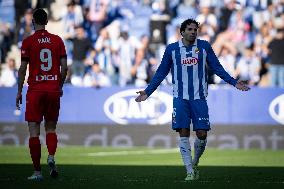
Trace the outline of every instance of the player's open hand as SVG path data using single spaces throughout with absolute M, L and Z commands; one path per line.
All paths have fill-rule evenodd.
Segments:
M 236 82 L 238 83 L 235 85 L 236 88 L 242 91 L 246 91 L 250 90 L 249 86 L 243 81 L 240 80 Z
M 16 100 L 16 109 L 19 110 L 20 110 L 20 104 L 22 104 L 22 94 L 21 93 L 17 93 Z
M 148 96 L 145 91 L 137 91 L 139 92 L 135 92 L 140 95 L 134 100 L 137 102 L 145 101 L 148 97 Z

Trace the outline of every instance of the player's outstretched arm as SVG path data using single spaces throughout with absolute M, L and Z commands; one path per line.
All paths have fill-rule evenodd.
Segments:
M 145 91 L 137 91 L 139 92 L 135 92 L 140 95 L 134 100 L 137 102 L 145 101 L 148 97 L 148 96 Z
M 238 80 L 235 86 L 236 88 L 242 91 L 246 91 L 250 90 L 250 89 L 246 83 L 244 81 Z

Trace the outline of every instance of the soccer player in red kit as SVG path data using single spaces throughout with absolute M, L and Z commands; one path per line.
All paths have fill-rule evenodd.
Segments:
M 29 145 L 30 153 L 34 168 L 34 172 L 32 176 L 28 177 L 29 180 L 42 180 L 40 160 L 41 156 L 41 144 L 39 139 L 40 131 L 40 124 L 43 119 L 46 133 L 46 143 L 49 155 L 48 154 L 47 163 L 50 168 L 50 176 L 54 178 L 58 176 L 54 158 L 58 142 L 56 132 L 56 127 L 58 119 L 60 106 L 60 98 L 63 94 L 62 88 L 67 74 L 67 58 L 64 44 L 61 38 L 46 31 L 45 26 L 48 21 L 46 12 L 42 9 L 36 9 L 33 14 L 33 22 L 35 33 L 27 38 L 22 42 L 21 53 L 21 65 L 18 74 L 18 91 L 16 99 L 16 106 L 18 110 L 22 101 L 22 90 L 28 64 L 29 64 L 28 90 L 26 97 L 26 106 L 25 119 L 28 123 L 30 137 L 29 140 Z

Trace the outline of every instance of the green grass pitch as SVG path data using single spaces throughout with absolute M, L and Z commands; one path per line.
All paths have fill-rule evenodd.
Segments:
M 48 169 L 46 162 L 47 154 L 46 149 L 42 148 L 42 168 L 44 180 L 40 182 L 27 181 L 26 177 L 32 175 L 32 167 L 27 146 L 18 147 L 6 146 L 0 146 L 0 184 L 1 188 L 6 189 L 10 188 L 21 189 L 27 188 L 48 189 L 58 188 L 63 189 L 110 188 L 110 189 L 117 188 L 121 189 L 130 188 L 140 188 L 146 189 L 150 188 L 161 189 L 167 188 L 172 189 L 189 188 L 187 189 L 214 188 L 218 189 L 221 188 L 248 188 L 252 189 L 257 188 L 284 188 L 284 151 L 239 150 L 227 150 L 207 149 L 202 157 L 200 161 L 200 179 L 189 183 L 184 181 L 185 172 L 180 155 L 177 149 L 154 149 L 138 148 L 124 149 L 104 148 L 94 147 L 90 148 L 84 147 L 59 147 L 57 151 L 56 161 L 61 175 L 56 179 L 49 178 Z

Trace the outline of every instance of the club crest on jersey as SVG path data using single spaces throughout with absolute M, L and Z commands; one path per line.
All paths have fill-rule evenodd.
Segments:
M 200 52 L 198 48 L 195 49 L 195 54 L 198 54 Z
M 182 63 L 181 61 L 182 65 L 186 66 L 190 66 L 195 65 L 198 63 L 198 59 L 194 57 L 189 57 L 182 59 Z

